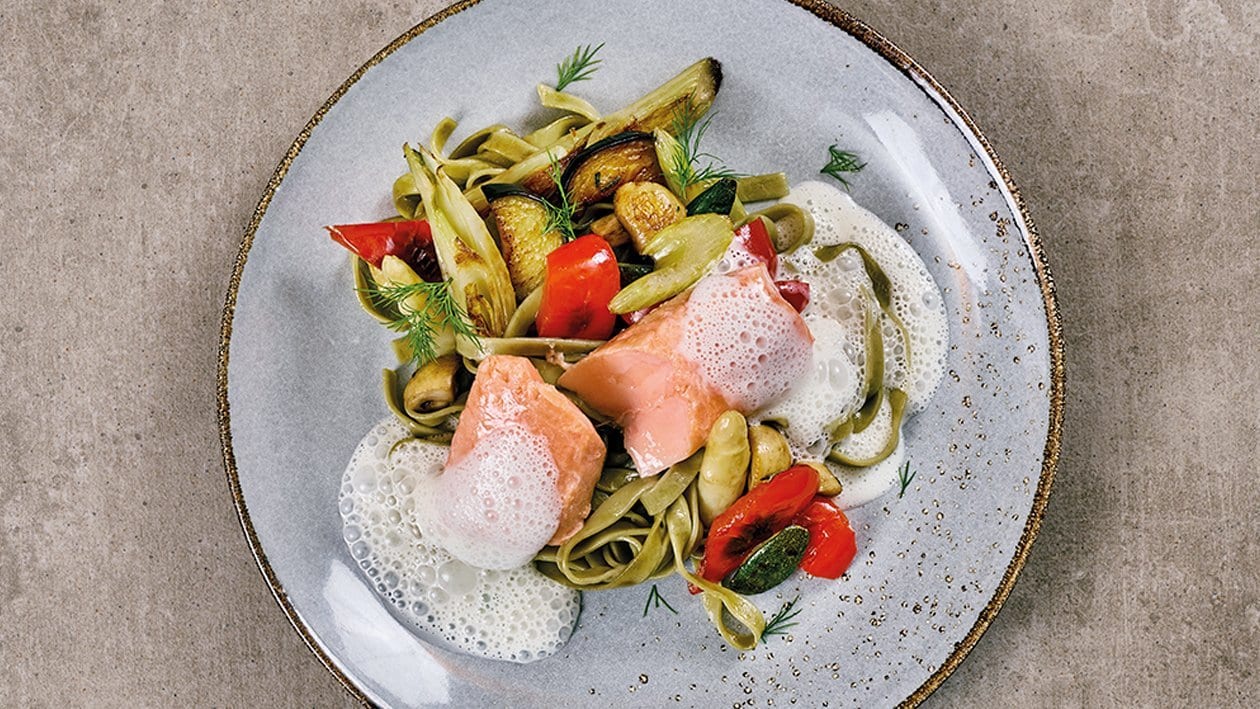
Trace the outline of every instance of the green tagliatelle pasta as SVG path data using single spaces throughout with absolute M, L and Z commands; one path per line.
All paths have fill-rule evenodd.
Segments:
M 764 219 L 774 248 L 779 253 L 789 253 L 803 245 L 812 242 L 815 227 L 813 217 L 809 212 L 796 205 L 788 203 L 778 203 L 760 211 L 747 215 L 742 223 L 746 223 L 756 218 Z
M 580 116 L 592 122 L 598 121 L 600 117 L 599 113 L 588 101 L 572 94 L 556 90 L 544 84 L 539 84 L 537 90 L 540 102 L 544 107 L 563 110 Z
M 630 586 L 676 573 L 703 591 L 702 602 L 708 616 L 723 638 L 738 650 L 755 648 L 765 624 L 764 616 L 753 603 L 721 585 L 698 577 L 686 565 L 702 539 L 704 528 L 700 518 L 697 481 L 703 457 L 703 451 L 674 466 L 657 478 L 634 478 L 635 471 L 623 468 L 606 468 L 597 488 L 594 509 L 581 530 L 561 546 L 545 548 L 534 560 L 538 569 L 553 580 L 579 590 L 601 590 Z
M 747 203 L 781 199 L 789 193 L 790 189 L 785 172 L 780 172 L 737 177 L 737 196 L 740 201 Z
M 475 131 L 448 152 L 444 149 L 459 124 L 449 116 L 439 122 L 430 135 L 428 147 L 442 173 L 474 199 L 474 207 L 484 208 L 484 198 L 476 188 L 488 181 L 515 182 L 532 172 L 545 167 L 549 162 L 546 152 L 550 150 L 558 160 L 571 149 L 578 139 L 577 131 L 589 132 L 600 115 L 586 100 L 540 85 L 539 94 L 541 106 L 565 110 L 568 114 L 522 137 L 503 124 L 495 124 Z M 422 188 L 410 171 L 395 179 L 392 190 L 393 201 L 398 214 L 405 219 L 422 219 L 425 215 L 422 200 Z
M 830 462 L 854 468 L 872 466 L 886 459 L 896 450 L 907 397 L 905 391 L 890 385 L 886 373 L 889 362 L 884 340 L 886 328 L 894 333 L 905 344 L 901 362 L 893 361 L 893 367 L 908 368 L 912 357 L 906 328 L 893 309 L 891 300 L 892 282 L 870 253 L 858 244 L 849 242 L 815 248 L 814 255 L 824 262 L 830 262 L 846 251 L 853 249 L 861 258 L 870 285 L 863 287 L 866 302 L 873 301 L 877 307 L 866 311 L 865 359 L 867 370 L 867 385 L 862 406 L 846 419 L 833 422 L 827 427 L 833 443 L 825 458 Z M 887 427 L 881 434 L 884 444 L 877 450 L 861 455 L 855 455 L 844 449 L 843 442 L 848 437 L 863 433 L 882 416 Z

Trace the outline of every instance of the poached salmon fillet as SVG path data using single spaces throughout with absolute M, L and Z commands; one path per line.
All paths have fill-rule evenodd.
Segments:
M 569 368 L 557 381 L 623 428 L 626 449 L 642 476 L 656 475 L 700 449 L 717 417 L 731 409 L 748 414 L 783 396 L 811 364 L 813 337 L 796 310 L 779 294 L 764 265 L 757 264 L 728 274 L 713 274 L 701 280 L 696 286 L 662 305 Z
M 579 530 L 589 512 L 592 493 L 602 471 L 606 448 L 589 419 L 563 394 L 543 380 L 528 358 L 493 354 L 481 361 L 457 426 L 443 472 L 426 483 L 420 513 L 430 533 L 457 558 L 480 568 L 510 569 L 525 563 L 545 544 L 561 544 Z

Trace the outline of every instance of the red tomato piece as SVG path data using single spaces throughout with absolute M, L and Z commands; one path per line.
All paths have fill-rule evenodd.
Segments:
M 735 231 L 731 248 L 742 252 L 765 264 L 772 278 L 777 274 L 777 254 L 769 237 L 768 232 L 763 222 L 758 218 L 749 222 Z
M 607 241 L 597 234 L 588 234 L 555 249 L 547 256 L 547 267 L 536 325 L 539 336 L 561 338 L 606 339 L 611 335 L 617 317 L 608 308 L 608 304 L 620 289 L 620 272 L 615 255 Z
M 715 519 L 707 537 L 704 554 L 698 574 L 703 579 L 718 582 L 740 565 L 752 550 L 767 539 L 788 526 L 811 504 L 818 490 L 818 473 L 809 466 L 800 465 L 791 467 L 749 491 Z
M 385 255 L 393 255 L 408 263 L 424 281 L 436 281 L 442 279 L 432 241 L 430 226 L 426 220 L 350 224 L 325 227 L 333 240 L 340 244 L 373 266 L 379 268 Z
M 779 280 L 774 282 L 777 289 L 780 294 L 798 313 L 803 311 L 808 304 L 810 299 L 810 286 L 808 282 L 797 280 Z
M 846 515 L 826 498 L 819 495 L 793 522 L 804 527 L 809 531 L 809 542 L 799 568 L 814 576 L 837 580 L 847 569 L 857 554 L 856 538 Z

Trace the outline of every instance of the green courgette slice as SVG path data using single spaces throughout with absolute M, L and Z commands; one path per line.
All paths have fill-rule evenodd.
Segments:
M 651 134 L 634 131 L 627 131 L 598 141 L 575 155 L 568 163 L 561 180 L 572 204 L 578 212 L 593 203 L 609 201 L 621 185 L 636 182 L 656 181 L 661 179 L 661 170 L 656 159 L 654 138 Z
M 774 535 L 753 550 L 740 566 L 730 573 L 723 581 L 723 585 L 741 595 L 751 595 L 766 592 L 784 581 L 798 568 L 809 541 L 809 532 L 803 527 L 792 524 Z
M 545 276 L 547 255 L 563 243 L 563 237 L 557 229 L 548 229 L 548 208 L 542 197 L 515 186 L 487 184 L 485 190 L 499 237 L 499 247 L 505 261 L 517 301 L 522 300 L 541 286 Z
M 687 206 L 687 216 L 710 213 L 725 215 L 729 215 L 735 202 L 737 190 L 737 181 L 733 178 L 723 178 L 711 185 L 693 199 Z

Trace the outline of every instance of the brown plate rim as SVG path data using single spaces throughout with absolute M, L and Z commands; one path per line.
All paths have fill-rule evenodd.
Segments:
M 1045 307 L 1050 351 L 1050 411 L 1042 469 L 1033 503 L 1016 551 L 990 601 L 980 612 L 974 625 L 937 670 L 902 703 L 902 707 L 915 707 L 939 687 L 964 659 L 990 625 L 1010 593 L 1038 534 L 1055 474 L 1060 451 L 1064 408 L 1065 367 L 1062 328 L 1055 289 L 1041 240 L 1018 188 L 978 126 L 945 88 L 915 60 L 876 30 L 847 12 L 822 0 L 783 0 L 808 11 L 859 40 L 913 80 L 931 88 L 930 99 L 943 101 L 955 112 L 989 157 L 1017 207 Z M 331 659 L 299 616 L 270 565 L 252 523 L 241 489 L 232 446 L 227 386 L 229 347 L 240 279 L 258 227 L 276 191 L 293 162 L 322 118 L 368 70 L 432 27 L 483 0 L 463 0 L 441 10 L 399 36 L 362 65 L 330 95 L 302 129 L 274 171 L 246 229 L 236 257 L 222 312 L 217 369 L 217 411 L 224 467 L 237 513 L 250 549 L 274 597 L 305 644 L 351 695 L 368 706 L 372 701 Z

